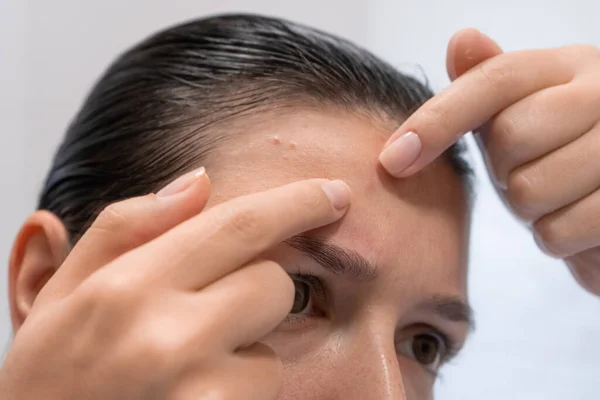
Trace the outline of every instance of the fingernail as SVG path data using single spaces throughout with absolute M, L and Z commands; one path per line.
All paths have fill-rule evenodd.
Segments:
M 456 73 L 456 68 L 455 61 L 453 58 L 448 64 L 448 75 L 451 81 L 453 81 L 457 78 Z
M 322 188 L 325 193 L 330 200 L 334 208 L 338 210 L 342 210 L 348 206 L 350 202 L 351 192 L 349 186 L 344 182 L 340 180 L 334 180 L 323 184 Z
M 206 168 L 202 167 L 195 170 L 189 172 L 181 176 L 167 185 L 156 194 L 157 197 L 166 197 L 174 195 L 180 193 L 184 191 L 194 184 L 198 179 L 206 173 L 205 169 Z
M 422 145 L 420 139 L 416 133 L 412 132 L 408 132 L 394 141 L 385 148 L 379 156 L 379 160 L 383 167 L 393 176 L 398 176 L 411 165 L 414 163 L 421 153 Z

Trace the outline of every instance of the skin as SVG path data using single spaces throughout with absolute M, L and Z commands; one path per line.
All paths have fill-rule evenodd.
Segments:
M 539 247 L 553 257 L 564 259 L 579 283 L 594 295 L 600 294 L 600 156 L 600 49 L 586 45 L 504 53 L 494 41 L 474 29 L 457 32 L 450 42 L 447 55 L 448 74 L 453 81 L 447 89 L 437 95 L 407 119 L 390 139 L 388 145 L 408 132 L 414 132 L 421 142 L 420 151 L 410 153 L 404 170 L 389 170 L 397 178 L 406 178 L 421 170 L 465 132 L 474 131 L 498 193 L 515 215 L 528 223 Z M 382 164 L 393 165 L 393 155 L 388 152 Z
M 438 366 L 419 363 L 411 349 L 415 335 L 448 335 L 458 349 L 467 337 L 468 324 L 456 303 L 467 303 L 466 282 L 468 227 L 468 203 L 460 180 L 447 162 L 436 163 L 414 178 L 398 181 L 387 175 L 376 162 L 378 152 L 393 130 L 393 123 L 333 109 L 326 110 L 296 109 L 277 114 L 248 116 L 235 129 L 245 130 L 206 162 L 213 186 L 205 175 L 192 173 L 181 179 L 196 181 L 185 191 L 166 198 L 150 195 L 116 204 L 106 209 L 65 260 L 64 228 L 54 216 L 42 211 L 31 216 L 16 241 L 11 267 L 11 307 L 16 336 L 0 375 L 0 389 L 17 400 L 28 398 L 195 399 L 208 393 L 219 398 L 243 399 L 429 399 Z M 299 248 L 281 241 L 300 233 L 357 254 L 378 270 L 366 279 L 331 273 Z M 287 274 L 316 275 L 323 283 L 325 296 L 312 286 L 310 307 L 289 316 L 295 289 Z M 321 183 L 342 179 L 351 189 L 351 204 L 336 211 L 321 188 Z M 52 276 L 38 293 L 40 277 Z M 454 311 L 438 313 L 439 307 Z

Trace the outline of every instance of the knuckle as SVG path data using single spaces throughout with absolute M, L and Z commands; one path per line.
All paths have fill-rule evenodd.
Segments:
M 223 227 L 235 235 L 245 240 L 250 240 L 254 239 L 267 229 L 266 223 L 261 216 L 259 211 L 249 206 L 240 206 L 233 210 L 227 211 L 224 217 L 224 223 Z
M 517 121 L 513 118 L 501 115 L 495 119 L 490 130 L 490 146 L 494 147 L 496 152 L 502 156 L 511 154 L 518 149 L 519 145 L 519 134 L 518 136 L 519 129 Z
M 123 355 L 125 360 L 124 363 L 129 367 L 138 369 L 142 368 L 146 368 L 151 365 L 155 373 L 161 373 L 161 375 L 173 369 L 175 361 L 181 352 L 182 345 L 176 340 L 177 334 L 161 331 L 151 334 L 145 333 L 141 335 L 136 335 L 134 341 L 128 348 L 129 350 Z
M 176 373 L 179 368 L 184 368 L 186 363 L 190 361 L 192 356 L 191 350 L 193 349 L 193 357 L 202 359 L 208 346 L 199 345 L 183 326 L 181 320 L 172 313 L 157 314 L 153 309 L 153 313 L 147 318 L 141 318 L 130 331 L 128 346 L 128 351 L 125 355 L 127 365 L 136 366 L 140 363 L 148 365 L 161 374 Z
M 487 83 L 488 83 L 493 87 L 503 88 L 508 85 L 509 85 L 515 81 L 516 73 L 514 66 L 510 62 L 502 61 L 498 60 L 491 60 L 488 62 L 483 62 L 476 67 L 479 73 Z
M 453 126 L 453 117 L 450 113 L 450 109 L 434 102 L 431 102 L 429 106 L 422 109 L 425 110 L 424 119 L 431 122 L 430 123 L 435 126 L 439 126 L 443 130 L 452 126 Z
M 600 59 L 600 49 L 594 45 L 586 44 L 579 44 L 577 45 L 570 46 L 570 50 L 577 55 L 581 56 L 585 58 Z
M 595 46 L 587 44 L 578 44 L 576 45 L 566 46 L 562 48 L 560 54 L 563 59 L 561 62 L 567 63 L 569 65 L 574 69 L 573 73 L 579 73 L 585 71 L 595 74 L 597 70 L 598 64 L 600 61 L 600 49 Z
M 509 175 L 507 183 L 507 199 L 513 210 L 521 219 L 533 219 L 536 213 L 536 206 L 537 202 L 535 185 L 526 172 L 522 171 L 515 171 Z
M 494 120 L 489 129 L 489 140 L 486 149 L 494 175 L 499 181 L 506 182 L 510 172 L 518 160 L 522 145 L 522 141 L 519 136 L 517 122 L 512 118 L 500 116 Z
M 129 303 L 136 295 L 135 285 L 127 275 L 112 273 L 110 274 L 106 273 L 99 277 L 95 277 L 88 280 L 83 290 L 85 299 L 91 303 L 104 305 L 110 307 L 116 305 L 121 310 L 124 305 Z
M 539 220 L 533 225 L 533 229 L 538 245 L 545 251 L 551 255 L 558 256 L 562 256 L 564 253 L 564 233 L 559 223 L 555 218 L 547 217 Z
M 126 226 L 127 219 L 125 215 L 123 204 L 120 202 L 116 202 L 108 205 L 101 211 L 92 226 L 92 228 L 101 229 L 111 232 L 118 231 L 123 227 Z
M 177 334 L 175 330 L 165 329 L 160 323 L 154 322 L 156 323 L 150 323 L 144 327 L 144 332 L 151 332 L 151 334 L 147 336 L 147 339 L 142 347 L 146 353 L 150 355 L 154 359 L 164 363 L 176 356 L 186 349 L 187 345 L 186 341 L 182 339 L 183 335 Z

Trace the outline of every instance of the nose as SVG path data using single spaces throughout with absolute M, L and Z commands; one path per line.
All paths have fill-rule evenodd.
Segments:
M 333 390 L 332 396 L 325 396 L 329 398 L 355 400 L 361 399 L 378 400 L 407 400 L 402 377 L 393 343 L 390 338 L 370 332 L 365 332 L 349 339 L 353 342 L 345 344 L 339 347 L 351 350 L 341 358 L 338 354 L 332 370 L 332 376 L 330 389 Z

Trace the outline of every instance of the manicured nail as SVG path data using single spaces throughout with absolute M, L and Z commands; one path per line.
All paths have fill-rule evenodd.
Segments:
M 386 147 L 379 156 L 379 160 L 383 167 L 392 175 L 398 177 L 411 165 L 414 163 L 421 153 L 422 145 L 420 139 L 417 134 L 413 132 L 409 132 L 398 138 Z
M 193 185 L 202 176 L 206 173 L 204 166 L 195 170 L 189 172 L 181 176 L 167 185 L 156 194 L 157 197 L 166 197 L 174 195 L 180 193 L 184 191 Z
M 351 192 L 349 186 L 344 182 L 340 180 L 334 180 L 323 184 L 322 188 L 325 193 L 330 200 L 334 208 L 338 210 L 341 210 L 345 208 L 350 204 Z

